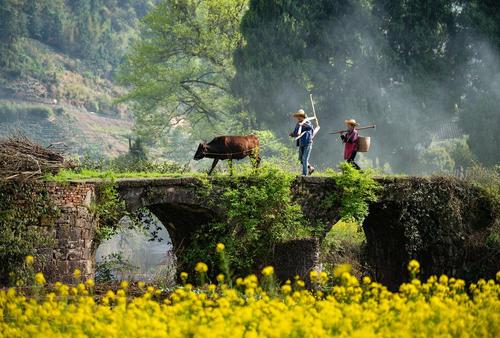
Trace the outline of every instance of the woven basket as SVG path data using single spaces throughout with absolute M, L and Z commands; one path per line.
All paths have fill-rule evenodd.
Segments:
M 369 137 L 364 137 L 360 136 L 358 139 L 358 152 L 368 152 L 370 147 L 371 142 L 371 138 Z

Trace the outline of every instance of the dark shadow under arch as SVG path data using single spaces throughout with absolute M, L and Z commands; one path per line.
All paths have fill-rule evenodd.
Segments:
M 177 256 L 181 254 L 191 243 L 193 234 L 202 226 L 212 222 L 216 217 L 216 213 L 212 210 L 195 205 L 170 203 L 163 203 L 146 206 L 161 222 L 165 227 L 170 235 L 174 250 Z

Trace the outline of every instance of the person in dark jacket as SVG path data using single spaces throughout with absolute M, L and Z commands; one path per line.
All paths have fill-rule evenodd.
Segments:
M 293 116 L 297 121 L 294 131 L 289 136 L 296 138 L 296 144 L 299 149 L 299 160 L 302 165 L 302 176 L 310 175 L 316 170 L 313 166 L 309 164 L 309 160 L 312 148 L 313 141 L 314 131 L 311 121 L 306 120 L 306 115 L 304 110 L 300 109 L 299 111 L 293 114 Z
M 354 119 L 349 119 L 344 122 L 349 130 L 345 133 L 342 133 L 340 136 L 344 144 L 344 160 L 351 164 L 358 170 L 360 170 L 359 165 L 355 162 L 355 158 L 357 154 L 359 137 L 358 132 L 355 128 L 358 124 Z

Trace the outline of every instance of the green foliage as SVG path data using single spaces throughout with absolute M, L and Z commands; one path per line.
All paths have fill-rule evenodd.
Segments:
M 141 136 L 156 140 L 170 130 L 171 126 L 187 119 L 192 126 L 200 123 L 199 131 L 206 131 L 207 122 L 213 131 L 227 132 L 227 128 L 234 127 L 234 116 L 239 112 L 238 103 L 231 94 L 230 81 L 234 74 L 232 55 L 236 47 L 242 43 L 241 35 L 239 31 L 240 19 L 246 7 L 246 0 L 205 0 L 201 1 L 185 0 L 163 0 L 143 18 L 142 39 L 133 48 L 121 70 L 121 80 L 132 88 L 121 100 L 133 102 L 137 129 Z
M 454 162 L 450 154 L 444 146 L 439 145 L 435 145 L 430 147 L 423 151 L 419 160 L 419 167 L 422 169 L 418 172 L 430 174 L 435 173 L 452 173 L 454 168 Z
M 341 220 L 332 226 L 332 227 L 326 235 L 321 244 L 321 262 L 324 266 L 324 270 L 343 264 L 349 264 L 353 269 L 355 275 L 366 275 L 366 269 L 361 264 L 364 260 L 362 256 L 366 238 L 363 230 L 356 221 L 347 221 Z
M 492 168 L 484 167 L 480 165 L 476 164 L 467 170 L 466 179 L 467 181 L 480 188 L 484 193 L 494 204 L 494 209 L 497 216 L 500 216 L 500 166 L 496 166 Z M 500 227 L 500 219 L 497 218 L 499 225 Z
M 129 153 L 110 159 L 99 154 L 87 153 L 75 161 L 79 164 L 75 170 L 61 170 L 56 176 L 47 176 L 46 179 L 51 180 L 63 181 L 75 179 L 96 178 L 101 178 L 112 177 L 113 179 L 131 177 L 146 177 L 179 176 L 187 170 L 177 163 L 172 161 L 154 161 L 148 160 L 142 150 L 133 147 Z
M 464 99 L 460 105 L 460 126 L 469 136 L 468 143 L 472 151 L 483 165 L 492 166 L 500 164 L 498 149 L 500 145 L 498 136 L 500 132 L 500 108 L 498 104 L 500 97 L 500 13 L 500 7 L 497 1 L 472 0 L 465 3 L 460 24 L 465 27 L 464 32 L 464 43 L 467 44 L 468 57 L 470 61 L 467 66 L 467 83 Z
M 341 220 L 332 226 L 327 233 L 321 244 L 321 261 L 329 267 L 341 264 L 350 264 L 354 269 L 355 273 L 361 275 L 366 273 L 366 267 L 361 266 L 364 243 L 366 239 L 363 230 L 360 225 L 368 214 L 369 203 L 377 201 L 379 192 L 381 187 L 372 177 L 372 172 L 368 170 L 359 171 L 349 164 L 344 162 L 340 167 L 342 172 L 327 171 L 326 175 L 334 179 L 338 191 L 327 196 L 322 204 L 322 208 L 329 209 L 331 206 L 341 204 L 340 212 Z
M 242 20 L 241 31 L 246 41 L 235 53 L 236 76 L 233 82 L 234 92 L 242 98 L 246 108 L 262 125 L 284 135 L 289 113 L 300 107 L 310 110 L 308 91 L 313 92 L 323 129 L 338 130 L 345 118 L 350 117 L 377 124 L 376 146 L 368 155 L 382 167 L 388 162 L 395 172 L 419 172 L 415 165 L 421 156 L 439 157 L 439 154 L 421 154 L 421 150 L 427 148 L 436 125 L 460 116 L 459 124 L 469 137 L 468 141 L 470 148 L 480 161 L 488 166 L 498 164 L 498 139 L 500 120 L 497 105 L 500 86 L 498 79 L 500 47 L 498 40 L 500 8 L 495 1 L 449 1 L 358 0 L 340 1 L 323 0 L 302 2 L 252 0 Z M 340 152 L 333 147 L 323 134 L 319 135 L 316 147 L 322 155 L 321 159 L 340 160 Z
M 36 262 L 44 262 L 42 250 L 52 244 L 52 239 L 48 234 L 59 214 L 59 210 L 55 205 L 45 188 L 35 182 L 0 182 L 0 262 L 0 284 L 5 284 L 9 278 L 9 273 L 16 273 L 14 280 L 21 279 L 27 268 L 24 263 L 24 259 L 28 254 L 37 257 Z
M 278 138 L 274 132 L 270 130 L 256 130 L 252 132 L 259 137 L 260 143 L 260 155 L 266 163 L 270 163 L 286 171 L 293 172 L 297 170 L 298 165 L 297 152 L 295 148 L 284 143 L 282 139 Z
M 0 5 L 0 36 L 3 43 L 0 52 L 0 66 L 6 66 L 10 68 L 18 67 L 21 60 L 17 55 L 16 42 L 25 37 L 36 40 L 55 48 L 65 53 L 85 60 L 90 64 L 95 72 L 100 73 L 108 72 L 110 68 L 115 68 L 121 61 L 125 47 L 133 39 L 138 28 L 138 19 L 144 15 L 153 5 L 156 0 L 144 0 L 131 2 L 119 0 L 82 0 L 78 1 L 68 0 L 1 0 Z
M 473 165 L 475 158 L 468 145 L 466 136 L 465 138 L 440 141 L 433 141 L 428 148 L 423 151 L 420 155 L 419 161 L 415 167 L 415 171 L 421 174 L 455 174 L 456 171 L 464 171 Z
M 43 105 L 31 104 L 22 104 L 0 103 L 0 121 L 6 122 L 11 121 L 24 120 L 22 119 L 38 120 L 47 119 L 53 116 L 53 111 L 51 107 Z
M 75 180 L 90 180 L 94 179 L 101 180 L 111 178 L 115 180 L 123 178 L 150 178 L 173 177 L 178 177 L 185 176 L 183 173 L 177 172 L 149 171 L 140 171 L 136 172 L 132 171 L 116 172 L 107 170 L 105 171 L 94 169 L 82 169 L 77 171 L 71 170 L 62 170 L 56 175 L 47 175 L 43 178 L 48 181 L 65 182 Z M 206 177 L 206 174 L 193 173 L 191 176 L 200 177 Z
M 341 220 L 332 226 L 331 230 L 327 234 L 322 242 L 322 246 L 327 248 L 330 250 L 340 251 L 346 249 L 346 247 L 355 247 L 361 245 L 366 239 L 364 233 L 360 227 L 357 222 L 351 221 L 345 221 Z
M 92 206 L 92 208 L 99 220 L 98 226 L 96 230 L 95 241 L 99 243 L 109 238 L 116 233 L 120 228 L 120 220 L 128 214 L 126 210 L 125 201 L 121 200 L 118 194 L 114 181 L 112 177 L 106 177 L 107 180 L 98 184 L 96 194 L 96 200 Z
M 360 225 L 368 213 L 368 204 L 377 200 L 377 193 L 380 189 L 380 185 L 373 179 L 371 170 L 357 170 L 349 164 L 345 162 L 341 164 L 341 174 L 332 170 L 327 170 L 326 175 L 334 179 L 336 186 L 340 189 L 340 194 L 332 194 L 325 199 L 323 203 L 323 208 L 328 208 L 340 201 L 341 206 L 340 217 L 346 221 L 356 220 Z
M 227 217 L 224 221 L 210 224 L 197 231 L 194 237 L 194 241 L 182 256 L 183 263 L 190 266 L 199 261 L 208 262 L 214 269 L 220 264 L 215 249 L 217 243 L 225 243 L 225 256 L 229 264 L 235 271 L 235 275 L 240 275 L 251 272 L 251 268 L 260 263 L 264 264 L 267 262 L 256 262 L 257 258 L 271 257 L 274 244 L 287 239 L 298 238 L 309 235 L 305 220 L 299 206 L 291 200 L 290 185 L 295 177 L 274 167 L 266 166 L 248 176 L 248 172 L 239 172 L 237 176 L 231 177 L 218 178 L 219 182 L 211 189 L 217 189 L 216 185 L 222 183 L 224 192 L 214 207 L 221 208 L 227 212 Z M 206 257 L 206 247 L 214 248 L 213 253 Z

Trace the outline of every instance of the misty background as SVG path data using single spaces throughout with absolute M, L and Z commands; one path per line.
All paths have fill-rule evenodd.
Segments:
M 435 173 L 455 173 L 477 163 L 488 166 L 499 165 L 498 142 L 500 114 L 497 102 L 500 96 L 500 5 L 495 1 L 419 1 L 388 0 L 308 1 L 206 0 L 202 1 L 58 0 L 54 1 L 0 0 L 0 135 L 6 135 L 19 130 L 44 143 L 64 142 L 70 153 L 106 158 L 127 154 L 132 143 L 138 140 L 151 160 L 172 160 L 199 170 L 207 165 L 190 162 L 197 142 L 222 134 L 240 134 L 270 131 L 272 135 L 262 140 L 264 155 L 283 157 L 284 149 L 295 151 L 287 135 L 294 126 L 290 114 L 301 107 L 311 113 L 309 94 L 313 93 L 322 129 L 317 138 L 312 158 L 321 168 L 335 167 L 342 158 L 342 146 L 338 137 L 327 133 L 344 128 L 343 120 L 354 117 L 361 125 L 376 124 L 378 129 L 363 132 L 372 138 L 372 150 L 361 158 L 362 164 L 390 173 L 430 174 Z M 284 147 L 265 146 L 279 140 Z

